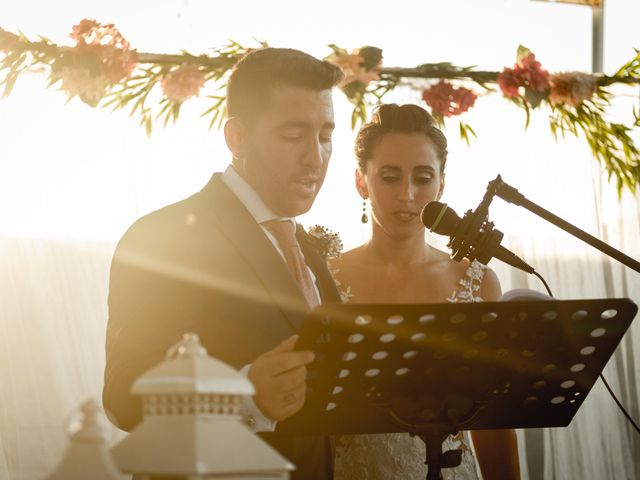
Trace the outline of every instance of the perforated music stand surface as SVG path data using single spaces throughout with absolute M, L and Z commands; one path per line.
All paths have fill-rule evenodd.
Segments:
M 308 366 L 306 405 L 299 413 L 278 425 L 277 432 L 303 434 L 349 434 L 403 432 L 421 433 L 435 426 L 453 432 L 460 430 L 566 426 L 570 423 L 635 316 L 638 308 L 630 299 L 598 299 L 590 300 L 495 302 L 464 304 L 344 304 L 318 307 L 306 320 L 296 349 L 313 349 L 317 359 Z

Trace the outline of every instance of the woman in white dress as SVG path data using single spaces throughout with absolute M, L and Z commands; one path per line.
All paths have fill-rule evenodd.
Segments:
M 430 114 L 418 106 L 389 104 L 380 106 L 369 123 L 362 127 L 357 136 L 355 149 L 358 165 L 356 172 L 356 187 L 362 198 L 370 200 L 372 233 L 370 240 L 331 262 L 337 281 L 352 303 L 414 303 L 473 302 L 497 299 L 501 293 L 498 279 L 494 272 L 478 263 L 454 262 L 448 255 L 425 242 L 423 225 L 420 219 L 421 208 L 429 202 L 441 198 L 444 186 L 444 170 L 447 154 L 447 140 L 436 126 Z M 335 475 L 337 480 L 425 479 L 426 474 L 424 443 L 417 437 L 412 438 L 407 434 L 341 436 L 337 442 Z M 445 449 L 459 448 L 464 452 L 460 467 L 441 470 L 445 479 L 479 479 L 478 464 L 484 480 L 507 480 L 520 479 L 516 438 L 513 430 L 475 431 L 470 435 L 474 448 L 470 448 L 469 436 L 462 433 L 445 441 Z

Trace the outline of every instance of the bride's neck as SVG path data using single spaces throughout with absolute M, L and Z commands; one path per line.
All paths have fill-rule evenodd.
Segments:
M 371 238 L 366 246 L 371 256 L 385 265 L 401 267 L 416 264 L 424 263 L 427 259 L 430 247 L 425 242 L 424 235 L 417 234 L 411 237 L 399 238 L 395 238 L 389 235 L 374 223 Z

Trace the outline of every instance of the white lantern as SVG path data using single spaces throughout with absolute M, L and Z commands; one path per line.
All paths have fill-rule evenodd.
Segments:
M 70 436 L 71 443 L 63 459 L 53 473 L 44 480 L 121 480 L 128 478 L 119 472 L 108 450 L 104 432 L 98 420 L 101 409 L 95 400 L 90 399 L 81 405 L 80 409 L 81 415 L 74 428 L 72 425 Z
M 183 340 L 169 350 L 165 361 L 148 371 L 135 381 L 131 393 L 143 396 L 143 420 L 127 437 L 112 449 L 113 458 L 121 471 L 136 474 L 142 477 L 185 476 L 191 479 L 287 479 L 294 466 L 251 430 L 243 421 L 241 408 L 243 396 L 255 394 L 250 381 L 230 366 L 209 356 L 195 334 L 186 334 Z

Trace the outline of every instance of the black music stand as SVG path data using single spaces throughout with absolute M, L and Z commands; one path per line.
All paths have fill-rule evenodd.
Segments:
M 322 306 L 313 311 L 305 322 L 297 348 L 314 350 L 317 359 L 308 367 L 306 404 L 299 413 L 278 425 L 277 431 L 283 433 L 332 435 L 401 432 L 420 436 L 427 445 L 428 480 L 440 478 L 440 469 L 460 465 L 460 451 L 441 452 L 441 443 L 447 436 L 460 430 L 552 427 L 568 425 L 591 389 L 637 312 L 637 307 L 630 299 L 598 299 L 594 300 L 491 302 L 468 304 L 352 304 Z

